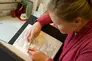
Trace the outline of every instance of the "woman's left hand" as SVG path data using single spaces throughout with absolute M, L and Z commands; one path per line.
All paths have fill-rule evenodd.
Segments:
M 28 52 L 31 56 L 33 61 L 48 61 L 49 57 L 42 52 L 34 48 L 29 48 L 29 51 Z

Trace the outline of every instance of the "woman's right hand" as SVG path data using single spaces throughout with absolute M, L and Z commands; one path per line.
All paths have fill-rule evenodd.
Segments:
M 39 34 L 41 30 L 42 27 L 39 22 L 35 22 L 32 26 L 32 28 L 28 30 L 28 33 L 27 38 L 29 42 L 33 41 Z

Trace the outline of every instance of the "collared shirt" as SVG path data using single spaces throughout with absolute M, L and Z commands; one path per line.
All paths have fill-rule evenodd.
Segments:
M 92 21 L 91 20 L 86 24 L 88 25 L 85 25 L 75 36 L 75 32 L 71 34 L 68 35 L 64 43 L 63 50 L 60 56 L 59 61 L 92 61 Z
M 72 33 L 68 35 L 64 43 L 63 50 L 61 53 L 60 58 L 59 56 L 59 61 L 92 61 L 92 20 L 90 20 L 79 32 L 75 34 L 75 32 Z M 46 24 L 52 23 L 51 22 L 51 21 L 50 17 L 48 13 L 47 13 L 36 20 L 38 20 L 38 23 L 39 21 L 41 25 L 44 26 Z M 51 59 L 47 60 L 50 61 L 54 61 Z

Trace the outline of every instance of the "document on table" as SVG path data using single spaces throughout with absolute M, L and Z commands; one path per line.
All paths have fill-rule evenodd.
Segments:
M 27 36 L 27 31 L 32 29 L 32 25 L 29 24 L 24 30 L 14 43 L 13 45 L 22 51 L 26 52 L 27 55 L 28 53 L 27 52 L 29 47 L 29 43 L 30 44 L 30 48 L 34 48 L 38 49 L 43 52 L 51 58 L 53 59 L 57 53 L 60 48 L 62 44 L 62 42 L 61 42 L 55 38 L 42 31 L 40 33 L 37 38 L 34 39 L 36 40 L 31 41 L 31 44 L 28 42 L 27 38 L 26 34 Z

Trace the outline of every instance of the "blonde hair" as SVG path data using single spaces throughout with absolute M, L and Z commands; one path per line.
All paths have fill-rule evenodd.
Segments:
M 56 16 L 65 20 L 69 22 L 74 21 L 72 20 L 78 17 L 82 17 L 86 19 L 92 19 L 92 0 L 51 0 L 48 6 L 48 10 L 55 13 Z

